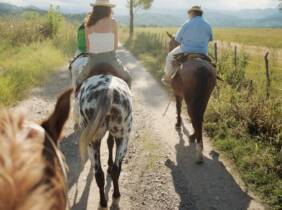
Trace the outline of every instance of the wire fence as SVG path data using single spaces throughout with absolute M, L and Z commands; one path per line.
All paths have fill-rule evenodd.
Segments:
M 228 49 L 225 47 L 221 46 L 221 49 L 226 50 L 231 50 L 233 54 L 234 62 L 234 66 L 236 70 L 237 59 L 239 58 L 239 53 L 243 53 L 249 56 L 247 63 L 247 64 L 253 68 L 257 68 L 257 71 L 253 72 L 252 71 L 252 75 L 256 75 L 260 77 L 260 78 L 264 76 L 265 78 L 266 92 L 267 98 L 268 96 L 269 98 L 271 89 L 282 91 L 282 89 L 278 87 L 272 86 L 271 87 L 272 81 L 274 79 L 279 82 L 282 78 L 282 64 L 278 65 L 280 59 L 275 55 L 275 51 L 271 53 L 269 49 L 263 49 L 265 50 L 264 55 L 262 53 L 246 51 L 245 48 L 240 45 L 238 46 L 234 44 Z M 212 46 L 213 50 L 212 51 L 213 57 L 218 58 L 216 62 L 220 62 L 221 55 L 219 55 L 218 42 L 214 42 Z M 271 77 L 274 72 L 275 74 L 275 78 Z M 259 79 L 257 78 L 250 78 L 253 80 Z M 254 56 L 256 56 L 256 59 L 254 59 Z
M 222 62 L 221 61 L 222 55 L 225 51 L 230 51 L 232 55 L 233 53 L 234 65 L 235 70 L 238 63 L 242 52 L 248 56 L 247 63 L 246 73 L 254 77 L 249 80 L 256 81 L 264 81 L 266 88 L 266 94 L 268 98 L 271 90 L 282 91 L 282 89 L 273 85 L 272 81 L 275 81 L 275 84 L 279 84 L 282 79 L 282 59 L 280 56 L 281 52 L 276 52 L 275 50 L 266 48 L 252 47 L 249 49 L 245 46 L 238 44 L 230 43 L 221 44 L 223 43 L 219 41 L 211 43 L 209 55 L 218 63 Z M 152 44 L 154 45 L 150 47 L 161 49 L 164 51 L 168 52 L 169 37 L 165 33 L 157 32 L 139 32 L 143 37 L 144 35 L 144 40 L 150 39 Z

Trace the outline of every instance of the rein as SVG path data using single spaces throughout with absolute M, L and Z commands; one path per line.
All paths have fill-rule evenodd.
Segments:
M 52 138 L 45 130 L 45 129 L 38 125 L 34 123 L 30 123 L 25 127 L 27 128 L 39 131 L 40 132 L 44 132 L 45 138 L 50 144 L 55 155 L 59 163 L 60 169 L 62 171 L 64 178 L 64 187 L 65 187 L 64 191 L 64 195 L 66 203 L 66 205 L 65 210 L 69 210 L 70 208 L 69 209 L 68 191 L 68 185 L 67 172 L 65 162 L 64 162 L 62 153 L 60 152 L 52 139 Z
M 66 205 L 65 210 L 69 210 L 68 190 L 68 185 L 67 172 L 65 162 L 64 162 L 62 153 L 60 152 L 49 134 L 45 131 L 45 134 L 46 138 L 52 147 L 56 157 L 58 159 L 59 165 L 64 177 L 64 184 L 65 188 L 64 192 L 66 203 Z

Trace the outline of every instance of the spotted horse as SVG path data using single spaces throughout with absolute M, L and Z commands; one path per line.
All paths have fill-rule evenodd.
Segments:
M 121 171 L 122 162 L 125 156 L 132 126 L 132 105 L 131 92 L 126 82 L 118 77 L 114 75 L 112 67 L 106 64 L 103 64 L 96 67 L 84 82 L 78 88 L 75 99 L 79 110 L 79 125 L 81 132 L 80 140 L 79 140 L 81 160 L 84 165 L 87 152 L 94 170 L 96 181 L 99 188 L 100 196 L 100 205 L 98 209 L 106 210 L 108 206 L 108 199 L 109 187 L 105 187 L 105 177 L 101 165 L 100 152 L 101 142 L 108 130 L 109 134 L 107 141 L 109 152 L 107 178 L 108 179 L 113 182 L 114 191 L 113 192 L 112 207 L 119 207 L 119 201 L 121 196 L 119 188 L 119 179 Z M 113 151 L 114 143 L 116 143 L 116 151 L 115 160 L 113 160 Z

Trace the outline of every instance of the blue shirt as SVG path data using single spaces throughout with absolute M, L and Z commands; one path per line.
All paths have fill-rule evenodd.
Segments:
M 192 53 L 197 53 L 208 54 L 208 43 L 213 40 L 213 36 L 211 27 L 207 21 L 202 17 L 201 16 L 197 16 L 186 22 L 184 24 L 179 30 L 176 35 L 176 40 L 180 45 L 181 49 L 183 52 Z

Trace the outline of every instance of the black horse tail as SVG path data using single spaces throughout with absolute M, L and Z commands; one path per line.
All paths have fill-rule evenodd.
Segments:
M 191 100 L 192 115 L 193 115 L 192 119 L 192 123 L 202 131 L 202 127 L 204 115 L 213 87 L 212 85 L 214 78 L 214 76 L 210 70 L 203 66 L 199 68 L 195 71 L 196 83 L 195 92 L 194 90 L 193 96 Z

